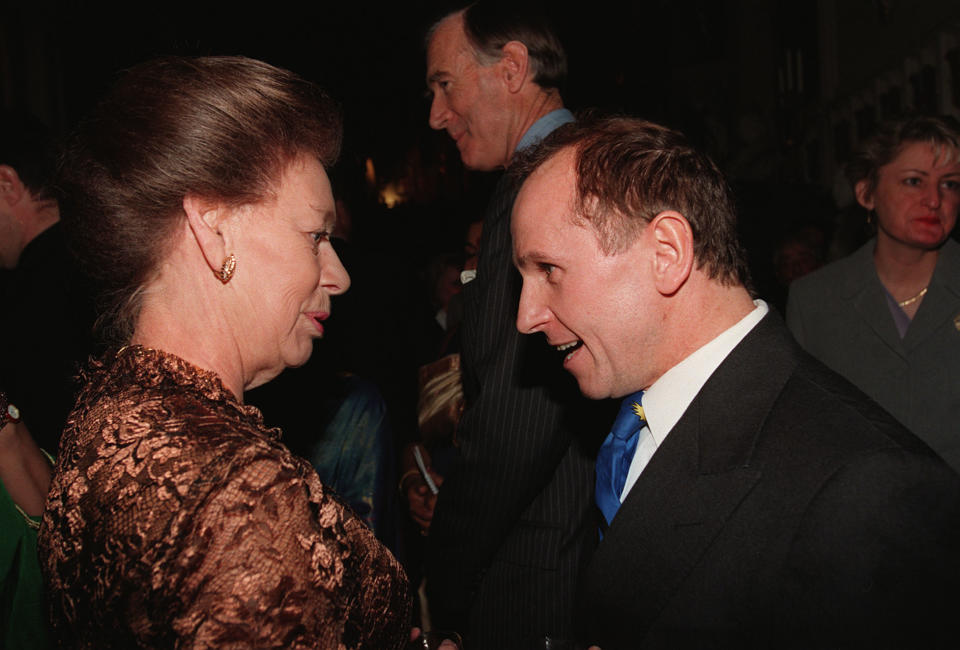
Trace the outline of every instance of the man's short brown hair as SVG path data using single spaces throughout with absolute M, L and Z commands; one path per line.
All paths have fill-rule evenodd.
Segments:
M 562 150 L 573 149 L 577 182 L 574 215 L 594 228 L 601 248 L 607 255 L 621 252 L 631 245 L 650 221 L 663 211 L 674 210 L 683 215 L 692 228 L 696 265 L 724 284 L 738 284 L 749 287 L 749 274 L 737 233 L 736 210 L 732 195 L 723 175 L 709 157 L 693 148 L 681 133 L 653 123 L 635 118 L 587 116 L 557 129 L 538 146 L 521 154 L 511 166 L 510 173 L 518 182 Z

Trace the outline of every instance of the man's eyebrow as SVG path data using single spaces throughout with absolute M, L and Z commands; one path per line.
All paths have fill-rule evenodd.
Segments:
M 428 76 L 426 82 L 428 86 L 433 83 L 438 81 L 441 77 L 448 76 L 449 73 L 443 70 L 435 71 Z
M 524 255 L 518 256 L 514 256 L 514 265 L 520 268 L 543 261 L 547 258 L 547 254 L 535 250 L 526 252 Z

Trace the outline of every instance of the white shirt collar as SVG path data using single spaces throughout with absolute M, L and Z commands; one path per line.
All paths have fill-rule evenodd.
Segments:
M 642 401 L 647 427 L 655 444 L 659 447 L 706 382 L 728 355 L 769 311 L 768 305 L 762 300 L 754 300 L 755 308 L 735 324 L 688 356 L 657 379 L 644 393 Z M 639 476 L 648 459 L 641 460 L 641 456 L 635 455 L 630 467 L 621 499 L 625 497 Z

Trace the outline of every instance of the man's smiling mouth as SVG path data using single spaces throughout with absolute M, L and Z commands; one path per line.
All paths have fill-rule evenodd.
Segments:
M 556 350 L 564 354 L 565 352 L 564 361 L 568 360 L 582 345 L 582 341 L 578 340 L 561 344 L 554 346 Z

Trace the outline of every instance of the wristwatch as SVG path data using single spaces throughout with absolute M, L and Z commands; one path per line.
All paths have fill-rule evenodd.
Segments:
M 6 394 L 2 391 L 0 391 L 0 429 L 6 426 L 7 423 L 12 422 L 20 422 L 21 416 L 19 409 L 14 405 L 8 401 Z

